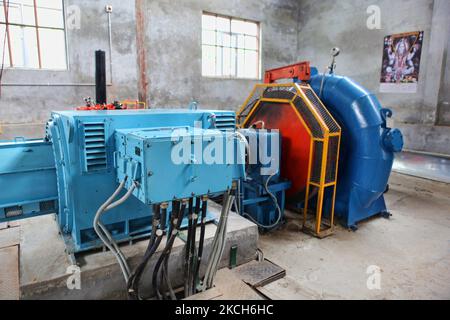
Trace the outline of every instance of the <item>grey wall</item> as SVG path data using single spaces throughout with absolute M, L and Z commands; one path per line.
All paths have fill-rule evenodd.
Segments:
M 342 1 L 326 0 L 317 1 L 311 0 L 302 0 L 300 4 L 299 27 L 299 50 L 298 59 L 303 60 L 310 60 L 322 70 L 330 63 L 329 50 L 335 46 L 341 47 L 342 52 L 338 59 L 337 73 L 349 76 L 379 96 L 383 105 L 394 110 L 395 125 L 402 129 L 406 140 L 406 148 L 416 150 L 438 153 L 450 154 L 450 127 L 438 126 L 438 97 L 441 92 L 440 105 L 445 105 L 445 99 L 448 107 L 448 82 L 443 81 L 445 72 L 450 66 L 445 63 L 449 37 L 450 19 L 450 0 L 377 0 L 346 0 Z M 419 30 L 425 32 L 418 92 L 414 94 L 379 93 L 379 85 L 383 48 L 383 40 L 386 35 Z M 382 30 L 368 30 L 366 22 L 369 16 L 366 12 L 368 5 L 377 4 L 381 9 Z
M 0 124 L 4 131 L 0 139 L 10 139 L 16 136 L 40 137 L 51 110 L 71 109 L 82 104 L 84 97 L 94 96 L 94 87 L 85 85 L 94 83 L 94 51 L 99 48 L 108 52 L 107 16 L 104 10 L 106 4 L 113 5 L 112 23 L 113 37 L 113 86 L 108 88 L 109 100 L 145 97 L 150 106 L 168 108 L 186 106 L 193 100 L 199 101 L 201 108 L 237 109 L 244 101 L 256 81 L 240 80 L 210 79 L 201 77 L 201 15 L 203 10 L 211 12 L 260 21 L 262 30 L 262 65 L 263 69 L 291 63 L 296 60 L 298 1 L 294 0 L 217 0 L 213 1 L 199 0 L 161 0 L 157 1 L 143 0 L 129 1 L 110 0 L 104 1 L 66 0 L 66 5 L 78 5 L 81 9 L 81 30 L 67 30 L 70 70 L 57 72 L 24 70 L 6 70 L 3 80 L 2 95 L 0 102 Z M 143 41 L 136 41 L 136 21 L 145 28 L 141 32 Z M 52 86 L 35 85 L 36 84 L 65 84 L 76 83 L 80 85 Z M 8 86 L 13 83 L 35 84 L 31 86 Z M 135 8 L 142 8 L 137 19 Z M 138 70 L 142 64 L 144 70 Z
M 95 97 L 95 87 L 89 84 L 94 84 L 94 54 L 95 50 L 101 49 L 107 51 L 107 59 L 109 63 L 108 47 L 109 48 L 107 16 L 105 9 L 106 4 L 114 5 L 113 22 L 113 87 L 107 87 L 110 99 L 116 99 L 137 98 L 137 85 L 135 19 L 134 2 L 130 1 L 110 0 L 65 0 L 66 6 L 77 5 L 81 10 L 81 29 L 67 30 L 67 36 L 69 59 L 69 71 L 24 70 L 6 69 L 2 80 L 2 93 L 0 101 L 0 125 L 3 130 L 0 140 L 9 139 L 18 136 L 24 136 L 30 138 L 43 136 L 44 128 L 52 110 L 60 110 L 73 109 L 77 106 L 83 105 L 83 98 L 88 96 Z M 21 86 L 11 86 L 7 84 L 21 84 Z M 108 66 L 108 82 L 110 82 L 109 75 L 109 65 Z M 45 86 L 49 83 L 58 85 Z M 78 84 L 76 85 L 61 85 L 63 84 Z
M 94 95 L 94 67 L 94 50 L 101 49 L 108 51 L 107 16 L 103 9 L 106 4 L 113 4 L 113 85 L 108 88 L 110 100 L 144 97 L 151 107 L 173 108 L 188 105 L 191 100 L 197 100 L 202 108 L 236 109 L 242 104 L 256 81 L 205 78 L 201 76 L 201 12 L 206 11 L 260 21 L 262 32 L 262 70 L 302 60 L 310 60 L 322 70 L 329 62 L 329 49 L 334 46 L 341 47 L 342 53 L 338 60 L 338 73 L 351 77 L 377 94 L 384 105 L 394 109 L 396 125 L 404 131 L 407 149 L 450 154 L 449 99 L 449 68 L 448 41 L 450 33 L 450 0 L 345 0 L 341 1 L 327 0 L 227 0 L 137 0 L 133 1 L 105 0 L 65 0 L 67 5 L 77 4 L 81 9 L 81 30 L 67 30 L 70 71 L 6 70 L 2 82 L 2 95 L 0 101 L 0 125 L 4 131 L 0 139 L 9 139 L 15 136 L 40 137 L 51 110 L 71 109 L 81 104 L 84 97 Z M 425 41 L 422 59 L 419 89 L 416 94 L 379 94 L 379 79 L 384 35 L 415 30 L 425 30 Z M 373 3 L 382 8 L 382 30 L 368 30 L 366 8 Z M 143 26 L 138 36 L 142 41 L 136 41 L 137 24 Z M 61 86 L 42 86 L 48 84 L 80 84 Z M 7 86 L 16 82 L 23 86 Z
M 244 102 L 256 82 L 247 80 L 233 80 L 206 78 L 201 76 L 202 67 L 201 62 L 201 16 L 203 11 L 260 21 L 262 33 L 262 69 L 280 66 L 294 62 L 296 58 L 297 38 L 298 0 L 248 0 L 244 1 L 232 0 L 161 0 L 146 2 L 147 20 L 147 46 L 149 89 L 150 105 L 156 107 L 175 107 L 188 104 L 193 100 L 198 101 L 201 108 L 236 109 Z
M 444 55 L 445 56 L 444 73 L 442 80 L 440 93 L 439 97 L 438 114 L 438 124 L 450 126 L 450 41 L 448 41 L 448 45 Z

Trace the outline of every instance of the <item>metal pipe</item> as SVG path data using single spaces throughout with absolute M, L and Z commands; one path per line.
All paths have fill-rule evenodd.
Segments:
M 92 87 L 96 85 L 95 83 L 2 83 L 0 86 L 5 87 L 56 87 Z M 112 83 L 108 83 L 107 86 L 112 86 Z
M 112 11 L 108 10 L 107 9 L 108 19 L 108 29 L 109 43 L 109 47 L 110 65 L 110 82 L 113 83 L 113 65 L 112 50 L 113 46 L 112 39 L 112 26 L 111 15 Z
M 41 87 L 45 86 L 50 87 L 93 87 L 97 85 L 94 83 L 0 83 L 0 87 Z M 112 24 L 111 11 L 107 11 L 108 17 L 108 30 L 109 44 L 110 66 L 110 82 L 105 85 L 109 87 L 113 86 L 113 65 L 112 50 L 113 46 L 112 39 Z M 8 28 L 8 23 L 7 26 Z
M 100 50 L 95 52 L 95 71 L 96 77 L 95 75 L 96 83 L 96 103 L 102 105 L 107 104 L 106 76 L 106 56 L 104 51 Z

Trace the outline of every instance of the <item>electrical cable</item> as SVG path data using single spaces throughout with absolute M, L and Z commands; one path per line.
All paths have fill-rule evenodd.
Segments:
M 199 273 L 202 260 L 203 253 L 204 247 L 204 243 L 206 231 L 206 225 L 207 207 L 208 199 L 205 195 L 202 200 L 202 204 L 201 227 L 201 231 L 200 236 L 198 253 L 196 266 L 194 274 L 194 289 L 196 289 L 199 281 Z
M 201 199 L 200 197 L 196 198 L 196 204 L 193 216 L 192 223 L 192 227 L 191 232 L 192 232 L 190 252 L 190 263 L 191 267 L 189 269 L 189 294 L 191 295 L 195 294 L 195 285 L 194 280 L 195 282 L 196 257 L 196 234 L 198 219 L 200 213 L 200 209 Z
M 127 286 L 128 293 L 129 299 L 134 300 L 143 300 L 139 295 L 139 283 L 141 279 L 143 273 L 149 261 L 162 241 L 163 231 L 158 228 L 160 228 L 161 220 L 165 221 L 166 213 L 161 214 L 161 205 L 155 205 L 153 209 L 152 227 L 152 231 L 150 240 L 148 246 L 144 255 L 141 262 L 130 277 Z
M 169 260 L 170 252 L 166 255 L 166 257 L 163 264 L 162 263 L 162 268 L 160 282 L 161 284 L 164 280 L 165 281 L 168 292 L 163 295 L 163 299 L 167 296 L 168 296 L 173 300 L 177 300 L 175 293 L 173 289 L 171 281 L 169 275 L 169 263 L 168 265 Z M 169 235 L 172 234 L 173 228 L 175 226 L 178 224 L 178 218 L 181 214 L 182 218 L 184 216 L 184 212 L 180 214 L 180 202 L 176 200 L 173 204 L 172 209 L 171 222 L 168 233 Z M 172 213 L 176 212 L 177 214 L 176 216 Z
M 244 143 L 246 152 L 246 154 L 244 154 L 245 160 L 243 161 L 248 161 L 249 163 L 252 159 L 251 158 L 251 151 L 249 142 L 245 136 L 240 132 L 239 131 L 235 131 L 233 135 L 234 136 L 235 136 Z M 246 166 L 244 170 L 244 173 L 248 173 L 247 172 L 248 167 Z
M 281 221 L 282 217 L 282 212 L 277 199 L 275 195 L 269 190 L 269 183 L 276 175 L 277 174 L 273 174 L 267 179 L 265 184 L 264 185 L 265 189 L 267 193 L 271 198 L 275 206 L 278 213 L 278 217 L 275 223 L 274 223 L 270 225 L 264 225 L 257 221 L 251 216 L 248 214 L 244 212 L 240 213 L 236 202 L 234 203 L 235 207 L 238 212 L 237 213 L 246 217 L 258 226 L 258 227 L 269 230 L 273 229 L 279 225 Z
M 160 227 L 157 232 L 157 239 L 154 245 L 151 249 L 149 253 L 145 258 L 146 260 L 146 265 L 148 262 L 153 256 L 156 252 L 160 245 L 164 236 L 164 232 L 166 228 L 167 224 L 167 216 L 168 204 L 163 202 L 162 207 L 161 222 Z M 135 285 L 135 291 L 139 293 L 139 281 L 137 281 Z M 139 300 L 147 300 L 152 297 L 140 297 Z
M 108 230 L 101 222 L 101 216 L 108 211 L 113 209 L 122 204 L 129 198 L 134 191 L 137 186 L 135 182 L 133 181 L 132 185 L 125 195 L 117 201 L 113 203 L 114 199 L 117 197 L 124 187 L 127 179 L 125 176 L 125 179 L 121 182 L 119 186 L 108 200 L 103 204 L 98 209 L 94 218 L 93 226 L 96 233 L 100 239 L 109 250 L 113 253 L 117 260 L 127 283 L 130 276 L 130 269 L 125 257 L 124 256 L 119 247 Z
M 219 224 L 217 228 L 212 247 L 211 252 L 207 266 L 205 276 L 202 284 L 201 291 L 205 291 L 213 286 L 213 282 L 219 265 L 225 248 L 226 242 L 226 236 L 228 219 L 232 204 L 234 200 L 234 197 L 231 193 L 231 189 L 225 194 Z
M 175 204 L 178 202 L 173 202 L 172 207 L 172 211 L 170 214 L 170 222 L 167 228 L 166 237 L 166 246 L 174 226 L 174 220 L 176 215 L 178 215 L 179 211 L 179 206 Z M 166 260 L 164 257 L 161 267 L 161 272 L 159 273 L 158 286 L 159 287 L 161 283 L 165 282 L 167 278 L 165 272 L 166 274 Z M 165 299 L 166 295 L 165 293 L 161 295 L 161 300 Z
M 161 293 L 161 287 L 160 287 L 164 280 L 169 284 L 168 288 L 174 298 L 173 290 L 169 281 L 168 274 L 168 260 L 170 253 L 172 249 L 174 238 L 174 234 L 176 238 L 178 227 L 178 222 L 181 210 L 179 205 L 173 205 L 171 214 L 170 223 L 167 234 L 166 246 L 160 256 L 153 272 L 152 280 L 152 284 L 155 292 L 159 300 L 163 300 L 166 296 Z M 159 272 L 161 269 L 161 273 Z
M 162 300 L 163 296 L 160 290 L 160 285 L 158 277 L 160 269 L 165 260 L 170 254 L 175 240 L 179 232 L 181 226 L 182 220 L 186 207 L 186 202 L 188 201 L 183 201 L 181 208 L 177 214 L 176 218 L 171 221 L 178 223 L 171 228 L 172 232 L 168 237 L 170 236 L 167 241 L 166 245 L 157 262 L 154 269 L 152 278 L 152 282 L 155 293 L 158 299 Z
M 261 129 L 264 130 L 265 130 L 265 122 L 261 120 L 260 120 L 258 121 L 257 121 L 250 126 L 250 128 L 252 128 L 256 129 L 258 124 L 261 124 Z
M 223 230 L 221 233 L 222 237 L 221 242 L 219 246 L 218 256 L 217 257 L 213 268 L 212 269 L 212 273 L 208 282 L 207 283 L 209 288 L 213 287 L 213 282 L 220 264 L 225 249 L 226 243 L 227 232 L 228 224 L 228 219 L 232 204 L 235 198 L 234 195 L 230 194 L 227 203 L 227 207 L 225 211 L 226 215 L 225 214 L 223 226 L 222 228 Z
M 189 295 L 189 285 L 190 261 L 189 257 L 190 253 L 190 246 L 192 234 L 191 233 L 192 220 L 193 208 L 193 198 L 189 198 L 188 220 L 188 226 L 187 239 L 185 247 L 185 253 L 184 274 L 184 292 L 185 298 L 190 296 Z

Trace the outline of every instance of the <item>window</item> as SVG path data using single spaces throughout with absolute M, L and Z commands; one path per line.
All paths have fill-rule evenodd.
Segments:
M 260 31 L 259 24 L 255 22 L 207 13 L 203 13 L 202 20 L 202 75 L 212 77 L 237 78 L 256 79 L 260 79 L 260 53 L 259 55 Z
M 66 44 L 64 25 L 63 0 L 0 0 L 0 58 L 6 67 L 17 68 L 48 69 L 67 69 Z

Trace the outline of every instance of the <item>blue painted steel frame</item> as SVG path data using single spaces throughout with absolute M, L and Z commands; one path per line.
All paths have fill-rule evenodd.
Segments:
M 19 141 L 0 143 L 0 222 L 4 222 L 26 218 L 44 214 L 53 213 L 57 212 L 57 201 L 58 197 L 56 183 L 56 173 L 51 144 L 40 140 L 25 140 Z M 14 211 L 20 215 L 9 216 Z
M 248 214 L 262 225 L 268 226 L 275 223 L 279 214 L 272 198 L 267 193 L 265 189 L 261 183 L 253 181 L 246 181 L 241 186 L 241 190 L 242 198 L 240 206 L 245 213 Z M 283 216 L 286 202 L 285 194 L 287 189 L 291 188 L 291 182 L 280 180 L 279 178 L 270 183 L 269 190 L 276 197 Z

